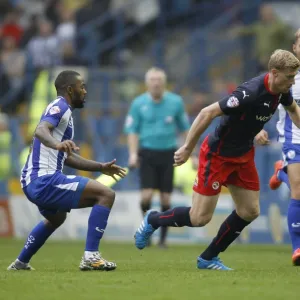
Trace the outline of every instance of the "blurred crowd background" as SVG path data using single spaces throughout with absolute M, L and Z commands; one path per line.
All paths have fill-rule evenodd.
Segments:
M 46 105 L 55 98 L 53 79 L 61 69 L 74 69 L 82 73 L 87 83 L 88 95 L 85 109 L 74 112 L 75 126 L 75 140 L 79 145 L 83 156 L 102 161 L 117 158 L 119 164 L 126 166 L 128 158 L 126 138 L 123 132 L 124 120 L 131 101 L 144 90 L 144 73 L 152 66 L 162 67 L 168 75 L 168 89 L 182 95 L 191 122 L 202 108 L 231 92 L 238 84 L 266 70 L 269 55 L 277 48 L 292 50 L 294 32 L 300 27 L 300 1 L 226 0 L 22 0 L 0 0 L 0 192 L 20 190 L 18 182 L 21 168 L 28 151 L 34 130 Z M 280 146 L 275 143 L 269 147 L 257 150 L 257 162 L 263 187 L 267 185 L 274 161 L 280 156 Z M 114 187 L 118 190 L 138 189 L 138 178 L 134 172 L 127 178 L 121 181 Z M 276 117 L 266 127 L 272 139 L 276 140 Z M 65 170 L 72 175 L 74 170 Z M 215 123 L 207 130 L 213 130 Z M 92 176 L 99 174 L 83 174 Z

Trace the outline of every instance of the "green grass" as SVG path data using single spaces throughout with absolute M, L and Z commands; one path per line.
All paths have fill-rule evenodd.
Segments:
M 101 249 L 105 258 L 117 261 L 118 269 L 113 272 L 79 272 L 78 267 L 82 252 L 84 242 L 48 242 L 32 261 L 32 265 L 37 269 L 33 272 L 7 272 L 6 268 L 17 255 L 23 244 L 22 241 L 0 239 L 0 299 L 8 300 L 12 299 L 33 300 L 37 299 L 54 300 L 64 299 L 113 300 L 159 300 L 218 299 L 222 300 L 267 299 L 278 300 L 299 298 L 300 286 L 299 282 L 300 274 L 300 268 L 291 266 L 291 252 L 289 246 L 269 246 L 241 245 L 233 246 L 220 257 L 236 271 L 229 272 L 197 270 L 195 261 L 203 246 L 172 246 L 167 250 L 162 250 L 154 247 L 139 251 L 131 244 L 103 243 Z

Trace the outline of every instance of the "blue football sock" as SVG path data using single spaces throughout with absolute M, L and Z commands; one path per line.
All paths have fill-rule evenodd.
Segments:
M 20 262 L 28 263 L 32 257 L 41 247 L 51 235 L 55 230 L 56 228 L 48 226 L 42 221 L 40 223 L 36 225 L 29 235 L 23 249 L 20 254 L 18 258 Z
M 300 200 L 291 199 L 288 209 L 288 211 L 287 218 L 289 231 L 292 243 L 293 251 L 294 251 L 299 248 L 300 248 Z
M 107 225 L 107 221 L 110 213 L 110 209 L 106 207 L 98 205 L 94 205 L 92 209 L 88 222 L 88 229 L 86 242 L 85 251 L 98 251 L 100 242 L 100 240 L 102 237 L 104 232 Z
M 286 172 L 282 169 L 278 172 L 277 177 L 278 179 L 283 182 L 287 184 L 287 185 L 290 190 L 290 185 L 288 176 Z

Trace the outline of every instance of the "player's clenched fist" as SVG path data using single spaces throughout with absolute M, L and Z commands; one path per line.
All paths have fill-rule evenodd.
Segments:
M 187 149 L 185 145 L 184 145 L 177 150 L 174 155 L 174 167 L 179 166 L 183 164 L 187 161 L 191 154 L 191 151 Z
M 268 133 L 263 129 L 255 136 L 255 140 L 257 144 L 262 145 L 269 145 L 270 143 L 270 141 L 268 137 Z
M 68 152 L 66 153 L 70 154 L 74 151 L 78 151 L 80 148 L 72 141 L 70 140 L 66 140 L 56 145 L 56 149 L 59 151 Z

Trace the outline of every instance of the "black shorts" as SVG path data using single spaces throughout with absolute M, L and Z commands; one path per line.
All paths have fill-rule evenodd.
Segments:
M 173 181 L 174 169 L 173 165 L 174 161 L 174 155 L 175 149 L 169 150 L 160 150 L 140 149 L 139 153 L 140 165 L 140 169 L 141 189 L 158 189 L 160 192 L 171 193 L 173 189 Z

